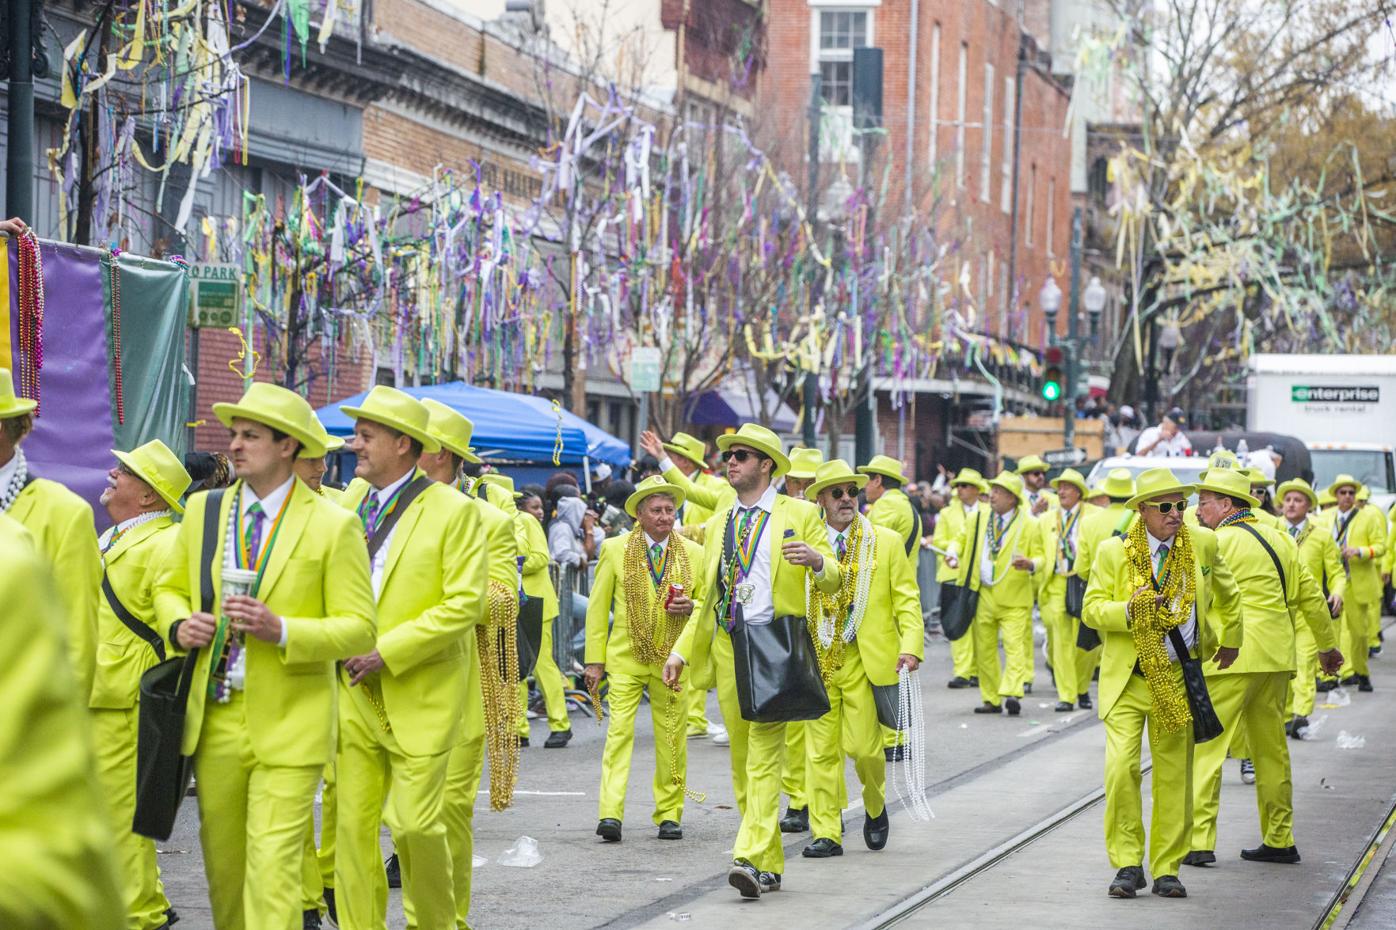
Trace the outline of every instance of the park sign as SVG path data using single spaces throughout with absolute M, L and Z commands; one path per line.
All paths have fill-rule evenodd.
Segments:
M 194 328 L 216 327 L 221 328 L 240 326 L 241 269 L 238 265 L 223 263 L 201 263 L 190 266 L 191 295 L 190 304 L 190 326 Z
M 639 393 L 657 392 L 661 387 L 661 353 L 657 347 L 637 347 L 632 349 L 630 354 L 628 383 L 632 392 Z

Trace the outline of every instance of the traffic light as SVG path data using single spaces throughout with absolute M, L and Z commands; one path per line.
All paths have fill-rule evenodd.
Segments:
M 1055 403 L 1061 399 L 1063 392 L 1063 374 L 1062 370 L 1063 356 L 1062 347 L 1053 346 L 1046 349 L 1044 355 L 1044 367 L 1040 393 L 1045 400 Z

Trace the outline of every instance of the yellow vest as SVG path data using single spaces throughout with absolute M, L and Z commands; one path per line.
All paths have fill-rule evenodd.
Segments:
M 640 662 L 634 654 L 624 583 L 624 554 L 632 532 L 644 532 L 637 529 L 603 541 L 600 552 L 586 618 L 585 664 L 604 664 L 609 672 L 641 677 L 655 674 L 660 668 Z M 667 546 L 682 546 L 692 570 L 695 586 L 703 567 L 703 547 L 675 532 L 670 534 Z M 652 582 L 645 585 L 648 603 L 652 609 L 656 595 L 667 597 L 668 591 L 656 592 Z M 687 595 L 694 599 L 694 616 L 702 612 L 703 604 L 699 591 L 688 591 Z
M 155 618 L 153 590 L 177 537 L 178 529 L 172 517 L 164 516 L 136 526 L 121 535 L 104 556 L 106 575 L 119 601 L 138 621 L 153 626 Z M 160 661 L 152 646 L 130 631 L 116 615 L 105 596 L 99 593 L 98 618 L 98 642 L 93 689 L 89 706 L 95 708 L 123 709 L 133 707 L 137 700 L 141 675 Z M 167 643 L 166 654 L 173 653 Z

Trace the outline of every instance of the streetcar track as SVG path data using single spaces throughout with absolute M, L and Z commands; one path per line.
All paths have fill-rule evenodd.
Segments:
M 1396 837 L 1396 796 L 1387 814 L 1378 824 L 1356 858 L 1354 863 L 1314 925 L 1314 930 L 1343 930 L 1360 914 L 1360 908 L 1376 876 L 1391 853 Z

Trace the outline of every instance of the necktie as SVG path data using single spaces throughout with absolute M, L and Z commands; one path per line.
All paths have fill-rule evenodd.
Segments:
M 1300 530 L 1300 526 L 1289 526 L 1289 533 L 1293 538 L 1297 538 Z
M 843 532 L 836 535 L 835 548 L 839 559 L 841 560 L 846 556 L 847 548 L 846 538 Z
M 658 564 L 662 558 L 663 554 L 663 548 L 660 544 L 656 543 L 650 547 L 650 556 L 652 564 Z
M 1157 580 L 1167 558 L 1169 547 L 1165 544 L 1159 547 L 1156 554 L 1155 575 Z
M 369 537 L 376 526 L 376 522 L 380 507 L 380 501 L 376 491 L 370 490 L 369 495 L 370 503 L 368 508 L 363 514 L 363 521 L 365 536 Z
M 738 519 L 737 532 L 739 542 L 745 535 L 749 526 L 751 518 L 755 508 L 741 508 Z
M 260 549 L 262 534 L 262 525 L 265 518 L 265 514 L 260 503 L 256 502 L 249 509 L 246 516 L 247 524 L 246 536 L 247 568 L 251 568 L 256 564 Z

